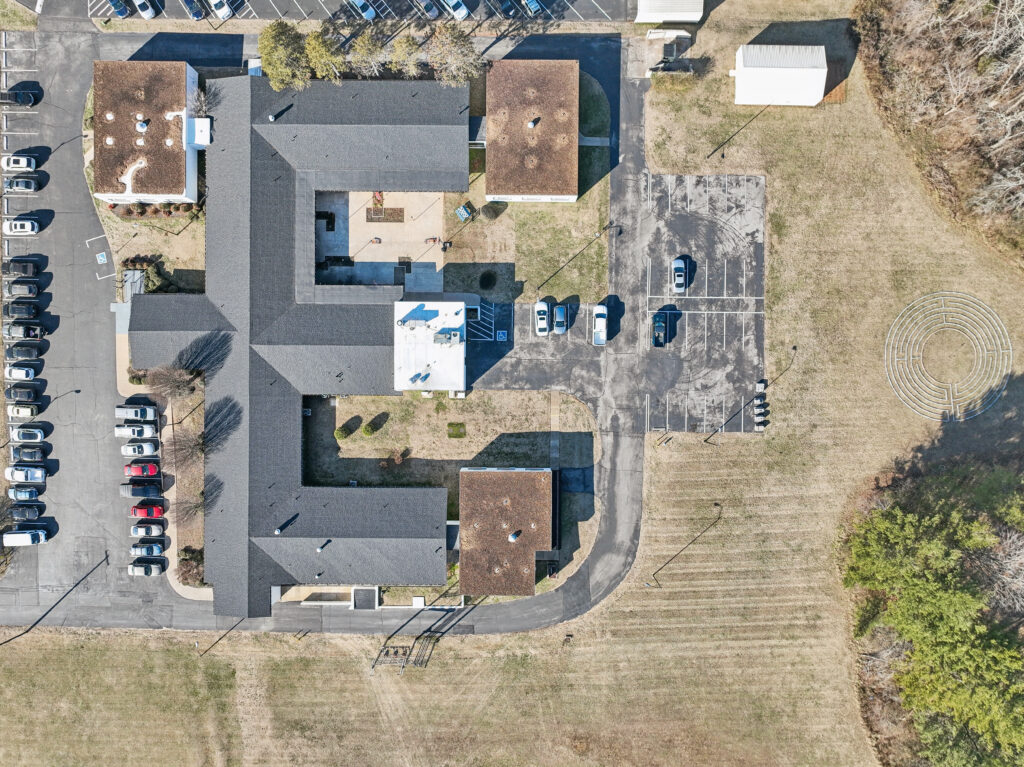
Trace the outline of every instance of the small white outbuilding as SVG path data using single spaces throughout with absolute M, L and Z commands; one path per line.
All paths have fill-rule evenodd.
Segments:
M 736 53 L 735 69 L 728 72 L 735 80 L 735 105 L 751 105 L 815 106 L 824 98 L 827 75 L 826 53 L 824 46 L 780 45 L 744 45 L 739 47 Z
M 638 0 L 637 15 L 634 23 L 666 23 L 670 22 L 685 23 L 695 23 L 700 21 L 704 12 L 704 0 Z

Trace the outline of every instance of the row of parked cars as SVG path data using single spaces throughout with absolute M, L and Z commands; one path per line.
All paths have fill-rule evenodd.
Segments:
M 142 18 L 148 20 L 155 18 L 158 9 L 154 5 L 151 0 L 108 0 L 115 16 L 121 19 L 127 18 L 132 14 L 132 6 Z M 197 21 L 203 20 L 206 16 L 206 10 L 198 0 L 180 0 L 192 20 Z M 219 19 L 224 20 L 231 18 L 235 13 L 226 0 L 209 0 L 209 4 L 213 12 Z
M 514 0 L 496 0 L 500 6 L 500 14 L 506 18 L 514 18 L 523 13 L 531 17 L 539 15 L 545 10 L 538 0 L 521 0 L 522 6 L 518 5 Z M 464 20 L 470 17 L 470 11 L 461 0 L 438 0 L 449 13 L 457 20 Z M 365 20 L 370 21 L 374 20 L 377 14 L 373 6 L 366 0 L 349 0 L 353 7 Z M 429 20 L 436 20 L 440 15 L 439 7 L 431 0 L 415 0 Z
M 569 326 L 567 305 L 559 303 L 555 305 L 553 311 L 547 301 L 537 301 L 534 306 L 534 327 L 536 335 L 545 337 L 552 333 L 556 335 L 563 335 L 567 333 Z M 603 304 L 598 304 L 593 307 L 592 343 L 596 346 L 605 346 L 607 341 L 608 308 Z
M 7 493 L 12 503 L 8 511 L 16 524 L 14 528 L 4 533 L 2 539 L 5 546 L 35 545 L 47 542 L 46 528 L 39 521 L 44 509 L 40 500 L 47 478 L 45 463 L 48 451 L 44 430 L 36 420 L 42 410 L 42 390 L 37 380 L 45 350 L 42 341 L 46 333 L 43 325 L 37 321 L 41 312 L 38 302 L 40 272 L 35 261 L 23 258 L 9 258 L 2 262 L 2 336 L 4 352 L 4 373 L 10 457 L 10 463 L 5 470 L 5 477 L 10 484 Z M 5 177 L 5 192 L 8 187 Z
M 142 404 L 125 404 L 115 407 L 115 418 L 123 422 L 115 426 L 115 436 L 127 440 L 121 447 L 121 455 L 134 459 L 123 466 L 123 474 L 126 481 L 119 487 L 122 497 L 139 500 L 129 510 L 133 521 L 130 531 L 132 537 L 138 539 L 130 548 L 130 555 L 135 558 L 128 568 L 129 574 L 135 576 L 156 576 L 164 572 L 167 563 L 163 557 L 165 541 L 163 523 L 164 513 L 160 467 L 157 462 L 159 455 L 159 414 L 154 406 Z

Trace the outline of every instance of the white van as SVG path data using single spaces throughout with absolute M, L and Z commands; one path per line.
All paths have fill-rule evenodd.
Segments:
M 45 543 L 47 539 L 45 530 L 13 530 L 3 533 L 2 540 L 3 545 L 12 547 L 19 546 L 27 546 Z

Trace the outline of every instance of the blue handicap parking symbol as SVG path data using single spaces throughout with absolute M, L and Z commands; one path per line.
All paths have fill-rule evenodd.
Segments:
M 96 259 L 98 264 L 107 264 L 107 255 L 104 251 L 96 254 Z

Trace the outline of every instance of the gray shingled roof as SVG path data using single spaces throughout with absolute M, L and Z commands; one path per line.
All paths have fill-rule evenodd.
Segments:
M 427 488 L 311 488 L 302 485 L 302 396 L 316 394 L 391 394 L 392 390 L 394 288 L 353 287 L 347 304 L 344 285 L 315 290 L 296 283 L 297 259 L 312 256 L 312 189 L 465 191 L 468 183 L 468 88 L 449 88 L 433 82 L 348 82 L 342 87 L 316 82 L 303 92 L 274 93 L 265 78 L 244 76 L 217 80 L 218 104 L 213 111 L 214 141 L 207 151 L 207 295 L 140 295 L 133 300 L 129 336 L 137 368 L 169 363 L 187 353 L 212 362 L 206 385 L 206 429 L 218 444 L 206 454 L 206 580 L 213 584 L 215 613 L 251 617 L 270 615 L 271 586 L 313 582 L 388 585 L 436 585 L 445 583 L 446 490 Z M 332 542 L 318 555 L 315 547 L 329 538 Z

